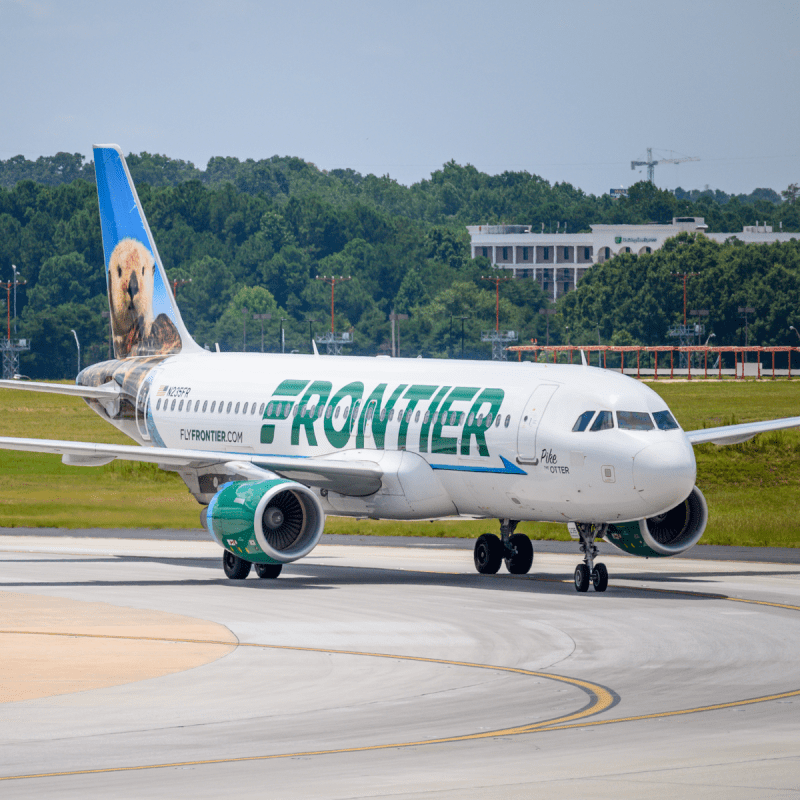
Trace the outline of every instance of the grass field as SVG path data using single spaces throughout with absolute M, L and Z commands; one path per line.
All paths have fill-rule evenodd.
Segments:
M 160 471 L 156 466 L 117 462 L 101 468 L 65 467 L 57 456 L 0 451 L 0 527 L 126 528 L 199 528 L 199 507 L 177 475 Z M 719 448 L 712 444 L 697 447 L 698 483 L 709 503 L 710 521 L 702 542 L 706 543 L 800 547 L 796 508 L 800 505 L 800 430 L 766 434 L 744 444 Z M 800 383 L 783 381 L 661 382 L 649 383 L 666 401 L 686 430 L 800 414 Z M 102 442 L 131 443 L 113 428 L 103 422 L 80 400 L 59 396 L 0 389 L 3 435 Z M 326 523 L 326 533 L 473 537 L 497 527 L 493 521 L 449 521 L 414 523 L 361 521 L 332 517 Z M 564 525 L 525 523 L 519 529 L 535 539 L 570 539 Z

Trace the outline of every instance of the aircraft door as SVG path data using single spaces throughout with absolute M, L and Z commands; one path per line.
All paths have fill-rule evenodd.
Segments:
M 541 418 L 558 385 L 554 384 L 541 384 L 534 391 L 526 403 L 521 416 L 518 430 L 517 443 L 518 463 L 538 465 L 537 433 Z

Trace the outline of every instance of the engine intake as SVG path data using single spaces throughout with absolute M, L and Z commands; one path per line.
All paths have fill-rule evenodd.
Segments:
M 708 508 L 702 492 L 695 486 L 686 500 L 661 515 L 628 523 L 610 525 L 605 537 L 608 542 L 626 552 L 645 557 L 664 557 L 676 555 L 686 551 L 697 543 L 705 530 L 708 519 Z
M 315 494 L 302 484 L 281 479 L 260 481 L 235 481 L 222 487 L 201 515 L 203 525 L 221 546 L 238 556 L 254 563 L 288 563 L 307 555 L 318 543 L 324 528 L 325 514 Z

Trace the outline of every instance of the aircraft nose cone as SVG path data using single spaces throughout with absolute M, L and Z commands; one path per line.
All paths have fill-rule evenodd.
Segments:
M 648 515 L 656 514 L 673 507 L 690 495 L 696 480 L 696 464 L 692 447 L 688 442 L 664 442 L 647 446 L 635 455 L 633 462 L 633 474 L 634 486 L 649 509 Z

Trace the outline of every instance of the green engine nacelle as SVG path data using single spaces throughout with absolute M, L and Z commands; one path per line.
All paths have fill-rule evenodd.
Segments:
M 688 498 L 677 506 L 661 515 L 633 522 L 610 525 L 604 537 L 606 541 L 623 551 L 634 555 L 646 557 L 665 557 L 677 555 L 689 549 L 701 538 L 708 520 L 708 509 L 704 496 L 695 486 Z
M 258 481 L 238 481 L 225 484 L 215 495 L 200 517 L 204 527 L 222 547 L 239 557 L 251 562 L 271 564 L 292 562 L 308 554 L 318 542 L 324 529 L 325 515 L 318 498 L 306 487 L 301 484 L 281 479 Z

